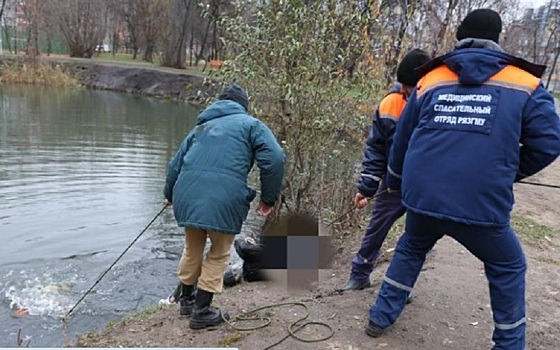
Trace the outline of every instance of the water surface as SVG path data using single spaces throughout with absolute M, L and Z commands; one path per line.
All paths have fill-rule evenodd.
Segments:
M 155 100 L 110 92 L 82 90 L 65 90 L 41 87 L 1 85 L 0 90 L 0 240 L 0 347 L 16 346 L 16 335 L 19 329 L 31 347 L 58 346 L 74 339 L 73 334 L 102 329 L 107 322 L 156 302 L 167 294 L 176 282 L 175 269 L 183 238 L 170 210 L 166 210 L 76 310 L 76 314 L 68 322 L 68 338 L 64 340 L 60 318 L 101 275 L 151 220 L 163 206 L 164 199 L 162 193 L 167 164 L 189 130 L 194 126 L 197 108 L 183 103 Z M 12 308 L 28 307 L 31 315 L 21 318 L 12 318 Z

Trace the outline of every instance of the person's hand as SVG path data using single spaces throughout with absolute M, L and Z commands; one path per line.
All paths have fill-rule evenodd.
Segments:
M 171 201 L 167 200 L 166 199 L 165 205 L 168 206 L 172 206 L 173 205 Z
M 354 199 L 354 203 L 355 207 L 359 208 L 363 208 L 367 205 L 370 198 L 365 196 L 358 192 L 355 196 Z
M 273 207 L 265 204 L 261 201 L 260 201 L 257 208 L 257 212 L 262 215 L 265 216 L 266 216 L 270 215 L 273 209 Z

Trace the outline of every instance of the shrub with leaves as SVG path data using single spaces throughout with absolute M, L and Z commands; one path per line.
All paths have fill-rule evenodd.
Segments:
M 229 57 L 220 73 L 220 80 L 225 84 L 235 81 L 247 88 L 251 100 L 250 113 L 259 118 L 272 128 L 287 154 L 287 163 L 282 205 L 290 212 L 327 215 L 331 217 L 350 208 L 355 187 L 356 164 L 360 161 L 363 150 L 364 129 L 371 125 L 371 115 L 366 115 L 363 107 L 370 105 L 371 92 L 381 83 L 372 77 L 362 63 L 366 61 L 364 54 L 369 48 L 367 31 L 369 18 L 367 7 L 358 2 L 351 2 L 328 0 L 318 2 L 294 0 L 286 1 L 273 0 L 266 2 L 239 2 L 235 4 L 234 15 L 224 19 L 221 25 L 225 32 L 224 40 Z

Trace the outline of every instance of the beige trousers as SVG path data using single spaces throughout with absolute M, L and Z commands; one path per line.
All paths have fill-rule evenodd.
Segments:
M 178 272 L 179 280 L 186 285 L 198 285 L 198 288 L 213 293 L 221 293 L 223 289 L 223 276 L 229 263 L 231 249 L 235 236 L 234 234 L 223 233 L 193 228 L 185 228 L 185 247 L 179 263 Z M 205 259 L 203 253 L 208 236 L 211 242 L 211 245 Z

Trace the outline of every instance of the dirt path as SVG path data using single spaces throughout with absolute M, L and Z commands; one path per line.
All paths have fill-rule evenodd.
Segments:
M 456 242 L 448 238 L 442 239 L 429 256 L 415 288 L 415 301 L 408 305 L 396 324 L 380 339 L 372 339 L 364 334 L 363 329 L 368 319 L 368 310 L 376 295 L 380 281 L 388 265 L 385 261 L 372 274 L 373 288 L 339 295 L 335 290 L 347 279 L 349 262 L 358 246 L 360 231 L 353 236 L 337 242 L 340 246 L 333 269 L 323 283 L 314 291 L 291 293 L 262 282 L 244 284 L 227 290 L 215 299 L 217 303 L 227 306 L 233 315 L 270 303 L 298 300 L 308 302 L 311 314 L 310 319 L 328 322 L 335 331 L 334 337 L 324 342 L 308 344 L 288 339 L 274 349 L 361 349 L 430 350 L 449 349 L 458 350 L 489 349 L 492 345 L 491 336 L 493 325 L 486 281 L 481 263 Z M 188 327 L 188 318 L 179 318 L 177 308 L 171 307 L 129 323 L 117 325 L 110 331 L 98 337 L 83 340 L 79 345 L 103 347 L 138 347 L 142 346 L 175 347 L 234 346 L 240 349 L 263 349 L 283 336 L 289 323 L 301 316 L 302 310 L 298 307 L 281 308 L 272 313 L 273 322 L 268 328 L 249 332 L 237 332 L 225 326 L 212 330 L 193 332 Z M 560 234 L 525 246 L 529 264 L 527 279 L 527 349 L 560 349 Z M 515 211 L 533 217 L 536 221 L 545 223 L 560 232 L 560 191 L 525 185 L 516 185 L 517 202 Z M 533 180 L 560 184 L 560 160 Z M 318 328 L 301 331 L 303 337 L 316 337 L 326 333 Z
M 353 234 L 336 241 L 338 249 L 333 268 L 315 291 L 288 292 L 262 282 L 242 284 L 227 290 L 216 298 L 216 304 L 226 305 L 232 315 L 267 304 L 289 301 L 305 301 L 310 307 L 310 319 L 329 323 L 335 332 L 332 338 L 324 342 L 307 344 L 289 338 L 273 349 L 342 349 L 346 350 L 377 349 L 406 350 L 459 350 L 490 349 L 493 324 L 489 302 L 487 283 L 481 263 L 451 238 L 443 238 L 429 255 L 416 285 L 414 302 L 408 305 L 396 324 L 380 339 L 373 339 L 365 335 L 363 330 L 368 320 L 368 310 L 376 296 L 380 281 L 388 266 L 387 262 L 381 263 L 372 275 L 373 287 L 366 290 L 342 294 L 334 291 L 347 280 L 350 259 L 359 247 L 361 232 L 357 229 Z M 516 203 L 514 212 L 546 225 L 556 231 L 556 235 L 536 240 L 522 239 L 529 265 L 527 277 L 527 350 L 560 350 L 560 190 L 520 184 L 515 187 Z M 126 323 L 118 324 L 102 335 L 82 339 L 77 345 L 97 347 L 232 347 L 253 350 L 264 349 L 284 336 L 290 323 L 301 316 L 302 309 L 298 307 L 285 307 L 271 313 L 273 321 L 269 327 L 251 332 L 238 332 L 226 326 L 215 329 L 193 332 L 188 327 L 188 318 L 178 318 L 178 307 L 174 306 Z M 529 181 L 560 185 L 560 159 Z M 310 327 L 300 332 L 302 337 L 318 337 L 326 333 L 324 329 Z M 394 241 L 387 243 L 384 249 L 390 248 Z

